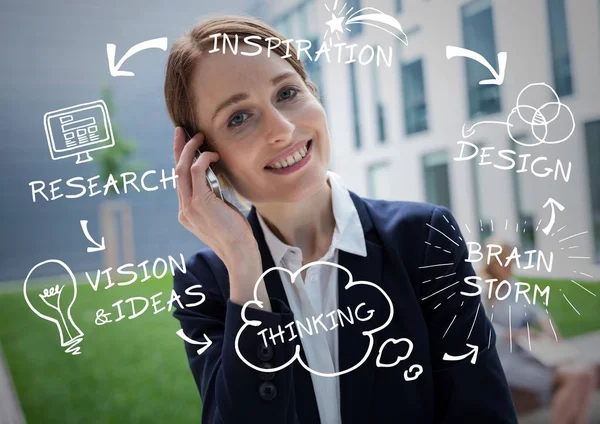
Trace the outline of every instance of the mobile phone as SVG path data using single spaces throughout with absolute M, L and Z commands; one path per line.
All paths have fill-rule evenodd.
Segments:
M 206 178 L 208 185 L 215 195 L 223 201 L 224 201 L 223 191 L 216 175 L 209 165 L 206 171 Z M 186 143 L 192 138 L 187 130 L 183 128 L 187 138 Z M 196 152 L 195 158 L 197 159 L 203 150 L 201 146 Z M 209 142 L 206 139 L 204 142 L 205 143 Z

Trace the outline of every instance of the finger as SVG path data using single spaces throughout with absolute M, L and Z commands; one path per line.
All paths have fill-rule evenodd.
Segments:
M 184 212 L 183 214 L 184 209 L 183 208 L 182 197 L 180 191 L 181 190 L 177 190 L 178 202 L 178 217 L 180 216 L 184 217 Z M 182 224 L 184 223 L 182 222 L 181 222 Z
M 186 138 L 184 130 L 180 127 L 176 127 L 174 135 L 174 158 L 176 167 L 175 169 L 178 180 L 177 187 L 177 191 L 179 199 L 179 205 L 181 210 L 182 202 L 182 198 L 191 196 L 192 188 L 191 183 L 191 179 L 189 176 L 189 172 L 181 161 L 181 156 L 186 144 Z
M 177 140 L 178 146 L 180 148 L 183 139 L 183 146 L 176 165 L 176 171 L 180 184 L 178 184 L 178 190 L 181 186 L 182 201 L 185 202 L 193 195 L 193 185 L 190 173 L 190 169 L 195 157 L 195 152 L 203 142 L 203 134 L 199 133 L 186 142 L 186 138 L 184 130 L 179 128 Z
M 180 157 L 186 142 L 184 131 L 181 127 L 176 127 L 174 135 L 174 145 L 173 149 L 174 151 L 174 161 L 176 165 L 179 161 Z
M 199 195 L 205 194 L 211 190 L 206 179 L 206 172 L 211 163 L 217 162 L 219 159 L 218 153 L 214 152 L 203 152 L 194 163 L 191 167 L 192 185 L 193 193 Z
M 199 132 L 193 136 L 190 140 L 186 142 L 181 154 L 179 162 L 181 163 L 189 169 L 196 159 L 196 154 L 199 148 L 203 145 L 205 137 L 203 133 Z

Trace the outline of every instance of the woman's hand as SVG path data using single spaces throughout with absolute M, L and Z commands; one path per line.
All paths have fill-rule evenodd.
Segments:
M 206 172 L 209 165 L 219 160 L 219 155 L 215 152 L 203 152 L 195 159 L 196 150 L 204 143 L 204 134 L 198 133 L 187 142 L 183 128 L 177 127 L 175 131 L 174 144 L 175 171 L 178 179 L 177 188 L 179 203 L 178 221 L 188 230 L 214 251 L 224 263 L 230 273 L 231 289 L 230 299 L 240 304 L 254 299 L 253 290 L 258 278 L 262 273 L 262 264 L 259 250 L 251 228 L 245 216 L 232 204 L 217 197 L 210 188 L 206 180 Z M 265 308 L 270 311 L 270 305 L 264 284 L 259 287 L 258 298 L 265 304 Z
M 220 159 L 217 152 L 202 152 L 199 157 L 195 159 L 196 152 L 204 142 L 204 134 L 198 133 L 186 143 L 185 132 L 178 126 L 175 131 L 174 148 L 174 154 L 176 166 L 176 174 L 178 178 L 177 190 L 179 201 L 179 222 L 189 231 L 211 248 L 225 263 L 228 258 L 232 259 L 236 252 L 252 252 L 256 247 L 256 242 L 249 224 L 243 214 L 231 203 L 222 201 L 210 188 L 205 177 L 208 166 Z

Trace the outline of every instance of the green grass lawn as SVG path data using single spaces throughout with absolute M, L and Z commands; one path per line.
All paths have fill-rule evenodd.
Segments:
M 143 315 L 131 320 L 127 319 L 102 326 L 94 324 L 96 312 L 99 308 L 113 312 L 112 319 L 118 315 L 111 306 L 114 302 L 134 296 L 149 297 L 162 291 L 160 308 L 167 304 L 172 286 L 172 276 L 159 280 L 152 280 L 123 287 L 117 285 L 105 291 L 103 284 L 95 293 L 88 284 L 78 285 L 78 297 L 73 309 L 73 319 L 85 334 L 81 347 L 82 354 L 77 356 L 66 354 L 60 345 L 55 325 L 36 316 L 26 305 L 19 285 L 12 291 L 0 292 L 0 338 L 28 423 L 131 423 L 198 422 L 201 414 L 201 401 L 189 370 L 182 342 L 175 333 L 179 328 L 178 323 L 167 309 L 155 315 L 151 305 Z M 589 284 L 585 286 L 598 296 L 592 295 L 568 281 L 523 280 L 543 286 L 551 285 L 550 310 L 555 324 L 566 337 L 600 329 L 600 284 Z M 577 314 L 564 299 L 559 289 L 565 294 L 582 315 Z
M 562 336 L 566 338 L 600 330 L 600 283 L 590 283 L 586 284 L 578 282 L 584 287 L 594 294 L 594 296 L 576 285 L 569 280 L 545 280 L 525 277 L 519 280 L 525 282 L 537 285 L 542 289 L 550 285 L 550 298 L 548 308 L 547 308 L 555 325 L 559 330 Z M 570 306 L 563 296 L 563 292 L 579 313 L 579 314 Z
M 85 334 L 81 347 L 82 355 L 72 356 L 61 348 L 56 325 L 38 317 L 27 307 L 20 287 L 14 292 L 0 292 L 0 340 L 28 423 L 130 423 L 199 422 L 201 414 L 201 401 L 189 369 L 182 341 L 175 333 L 179 328 L 178 322 L 167 309 L 155 315 L 151 304 L 144 314 L 134 319 L 98 326 L 94 323 L 96 310 L 116 311 L 111 305 L 116 301 L 134 296 L 151 296 L 162 291 L 161 303 L 156 309 L 166 306 L 172 286 L 172 276 L 158 280 L 151 280 L 126 286 L 114 286 L 106 291 L 101 284 L 97 293 L 87 284 L 78 285 L 78 297 L 72 309 L 73 320 Z

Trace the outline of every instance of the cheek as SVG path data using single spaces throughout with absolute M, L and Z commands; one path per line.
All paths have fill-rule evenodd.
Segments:
M 313 101 L 307 102 L 301 111 L 305 122 L 310 122 L 314 125 L 321 125 L 326 123 L 326 116 L 324 110 L 318 101 L 314 100 Z
M 256 163 L 255 153 L 252 149 L 244 147 L 244 143 L 236 144 L 236 147 L 229 147 L 220 151 L 219 150 L 220 160 L 218 161 L 224 169 L 225 174 L 229 177 L 230 180 L 234 181 L 238 184 L 242 183 L 247 180 L 257 167 L 252 164 Z

